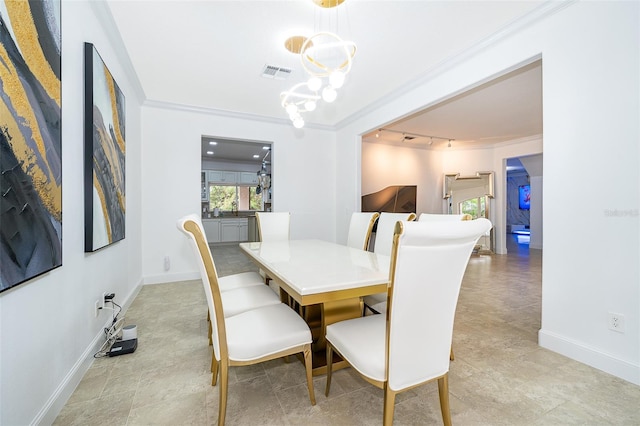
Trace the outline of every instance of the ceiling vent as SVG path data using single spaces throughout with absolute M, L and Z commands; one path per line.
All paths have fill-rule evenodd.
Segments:
M 262 76 L 266 78 L 281 80 L 287 79 L 292 73 L 292 69 L 290 68 L 280 67 L 272 65 L 265 65 L 265 66 L 262 72 Z

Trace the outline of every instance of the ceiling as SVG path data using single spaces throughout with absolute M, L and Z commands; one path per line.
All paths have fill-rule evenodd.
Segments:
M 217 161 L 221 160 L 233 162 L 252 163 L 259 165 L 263 162 L 270 165 L 271 161 L 270 153 L 271 143 L 255 142 L 240 140 L 227 139 L 216 137 L 203 136 L 201 140 L 202 146 L 202 159 L 205 161 Z
M 404 1 L 348 0 L 334 9 L 322 9 L 309 0 L 271 1 L 197 1 L 107 0 L 108 9 L 112 15 L 148 102 L 190 107 L 248 116 L 252 119 L 289 123 L 288 116 L 280 104 L 280 93 L 307 79 L 298 57 L 285 49 L 284 40 L 292 34 L 310 35 L 319 31 L 333 31 L 358 45 L 352 69 L 334 104 L 320 103 L 315 111 L 304 114 L 306 126 L 333 129 L 391 97 L 394 92 L 402 89 L 461 54 L 470 51 L 543 5 L 546 1 Z M 397 122 L 383 126 L 401 133 L 384 132 L 377 142 L 397 144 L 404 133 L 445 137 L 428 146 L 429 139 L 417 138 L 409 143 L 428 149 L 444 148 L 451 138 L 454 146 L 491 144 L 542 133 L 542 109 L 541 64 L 536 62 Z M 289 68 L 293 71 L 286 80 L 262 77 L 265 64 Z M 375 132 L 363 138 L 373 142 Z

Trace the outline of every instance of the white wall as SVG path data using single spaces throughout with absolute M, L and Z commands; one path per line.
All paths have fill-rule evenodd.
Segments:
M 175 107 L 145 106 L 143 110 L 144 133 L 143 138 L 143 149 L 145 156 L 142 169 L 143 181 L 142 195 L 143 211 L 143 271 L 145 283 L 156 283 L 195 278 L 199 276 L 195 262 L 190 258 L 191 252 L 184 237 L 176 228 L 176 220 L 186 214 L 199 212 L 200 202 L 201 138 L 202 134 L 234 139 L 259 140 L 273 143 L 272 155 L 273 211 L 291 211 L 291 238 L 305 238 L 332 239 L 335 227 L 335 137 L 333 132 L 309 129 L 296 130 L 287 122 L 276 124 L 218 115 L 206 111 L 182 110 Z M 171 269 L 165 272 L 163 267 L 165 255 L 170 257 Z
M 458 173 L 462 176 L 472 176 L 479 172 L 490 171 L 494 172 L 494 199 L 490 199 L 490 218 L 496 229 L 496 253 L 501 254 L 506 253 L 506 173 L 503 161 L 507 158 L 540 153 L 542 149 L 542 140 L 539 136 L 504 143 L 494 147 L 483 149 L 461 149 L 453 148 L 442 150 L 425 150 L 369 143 L 362 143 L 362 194 L 372 193 L 390 185 L 418 185 L 417 213 L 439 213 L 446 212 L 446 203 L 443 199 L 442 183 L 444 174 L 453 174 Z M 543 212 L 534 210 L 534 214 L 541 218 Z
M 530 191 L 531 195 L 530 212 L 530 237 L 529 248 L 538 249 L 543 249 L 543 219 L 542 215 L 543 209 L 543 158 L 540 154 L 533 156 L 520 157 L 520 160 L 530 176 Z M 573 186 L 573 182 L 568 181 L 565 185 L 568 194 L 570 194 L 570 190 Z
M 515 31 L 506 31 L 503 35 L 435 71 L 394 98 L 382 100 L 358 117 L 344 123 L 337 133 L 337 182 L 341 183 L 337 201 L 337 236 L 346 231 L 348 223 L 342 212 L 353 207 L 359 198 L 359 180 L 360 154 L 359 137 L 364 133 L 503 73 L 520 65 L 541 58 L 543 63 L 544 177 L 543 210 L 544 224 L 542 328 L 539 335 L 541 345 L 640 385 L 640 287 L 639 171 L 639 52 L 638 48 L 640 3 L 634 2 L 550 2 L 543 5 L 539 20 L 527 20 Z M 622 334 L 607 329 L 607 315 L 609 311 L 625 314 L 626 332 Z M 579 179 L 571 198 L 566 197 L 565 185 L 555 185 L 568 179 Z M 494 160 L 533 153 L 494 154 Z M 494 225 L 504 229 L 506 220 L 497 216 Z M 503 168 L 501 161 L 492 169 L 497 172 Z M 504 212 L 504 206 L 498 206 L 493 212 Z M 496 241 L 500 248 L 505 241 Z
M 106 312 L 94 318 L 94 303 L 105 291 L 116 292 L 116 302 L 123 303 L 131 298 L 141 280 L 140 241 L 140 109 L 134 85 L 124 69 L 108 35 L 109 31 L 103 28 L 88 2 L 62 2 L 62 107 L 63 263 L 61 267 L 0 294 L 0 425 L 51 424 L 89 365 L 104 334 L 102 330 L 108 320 Z M 84 253 L 83 172 L 83 45 L 84 41 L 93 42 L 126 97 L 126 239 L 94 253 Z
M 371 194 L 393 185 L 417 185 L 416 215 L 424 212 L 433 213 L 443 213 L 442 191 L 441 152 L 428 150 L 368 143 L 362 143 L 362 184 L 361 195 Z M 435 187 L 441 188 L 439 192 L 434 190 Z M 343 239 L 346 241 L 346 234 Z

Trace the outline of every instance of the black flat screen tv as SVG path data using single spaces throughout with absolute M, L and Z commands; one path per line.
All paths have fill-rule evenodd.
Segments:
M 526 184 L 528 185 L 523 185 L 519 186 L 518 190 L 519 196 L 519 208 L 523 210 L 529 210 L 530 208 L 530 185 Z

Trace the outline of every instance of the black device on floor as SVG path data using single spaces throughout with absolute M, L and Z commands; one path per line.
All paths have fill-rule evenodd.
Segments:
M 137 347 L 137 338 L 135 339 L 117 341 L 113 344 L 111 348 L 107 354 L 111 357 L 131 353 L 135 351 Z

